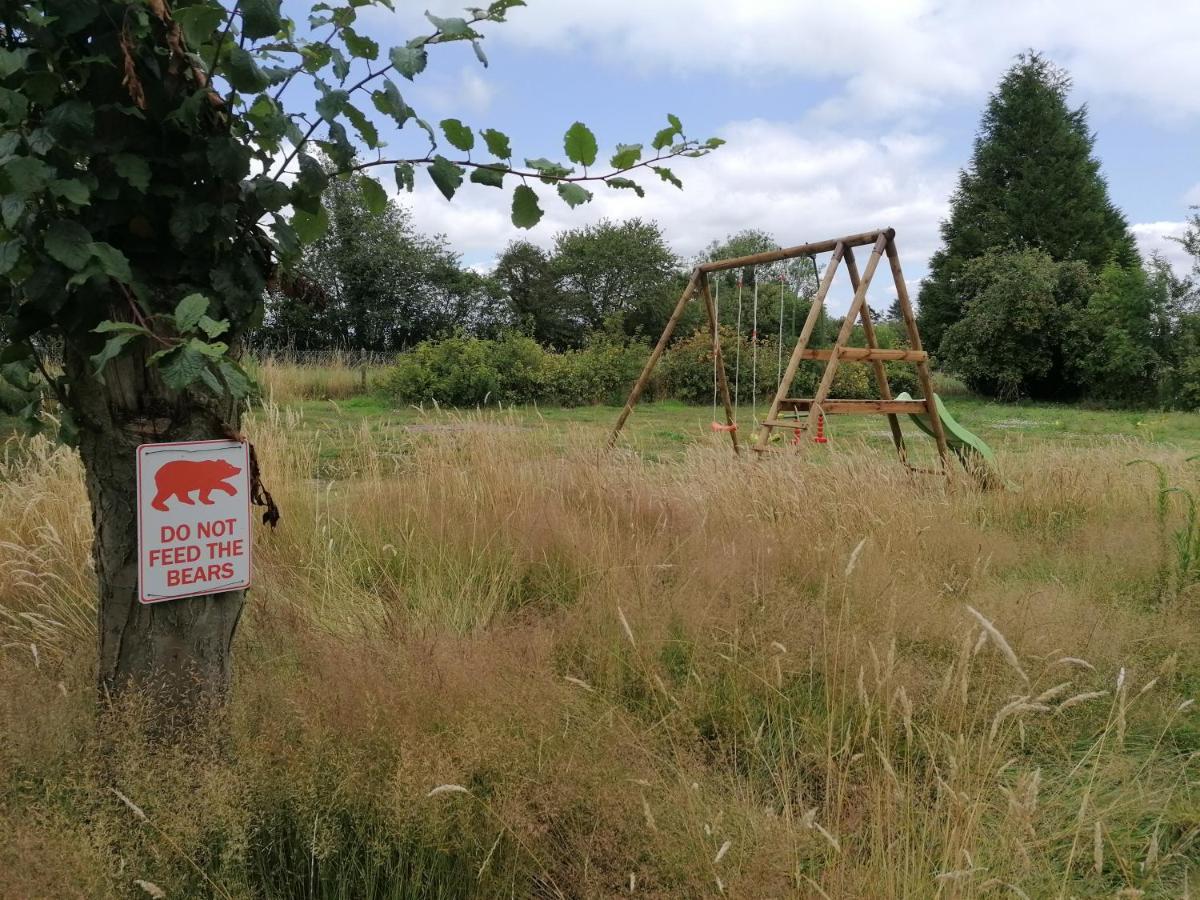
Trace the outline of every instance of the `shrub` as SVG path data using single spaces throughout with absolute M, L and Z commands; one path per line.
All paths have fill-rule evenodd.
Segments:
M 453 406 L 476 406 L 489 403 L 515 404 L 542 403 L 568 406 L 620 402 L 636 378 L 649 352 L 644 346 L 598 340 L 584 349 L 557 354 L 546 350 L 529 337 L 512 334 L 493 341 L 460 336 L 425 342 L 400 356 L 382 386 L 397 402 L 412 403 L 433 402 Z
M 622 403 L 651 353 L 649 346 L 600 337 L 584 348 L 557 353 L 545 349 L 529 338 L 512 334 L 493 341 L 459 336 L 423 343 L 400 356 L 381 386 L 400 403 L 428 403 L 467 407 L 493 403 L 514 404 L 539 403 L 562 406 Z M 668 398 L 696 404 L 709 403 L 713 396 L 713 357 L 710 333 L 699 329 L 667 350 L 642 397 L 648 400 Z M 747 405 L 756 391 L 760 408 L 770 402 L 777 388 L 780 360 L 777 342 L 773 337 L 759 340 L 757 374 L 753 365 L 754 347 L 746 336 L 739 338 L 730 328 L 721 329 L 722 348 L 731 395 L 738 381 L 740 405 Z M 833 396 L 855 400 L 879 397 L 871 367 L 849 362 L 839 367 L 832 388 Z M 824 365 L 806 361 L 798 372 L 791 392 L 792 396 L 812 396 Z M 910 365 L 898 364 L 887 367 L 893 391 L 914 390 L 916 382 Z

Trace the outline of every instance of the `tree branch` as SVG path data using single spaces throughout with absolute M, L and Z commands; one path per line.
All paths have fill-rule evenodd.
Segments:
M 641 168 L 649 167 L 661 162 L 680 157 L 686 153 L 700 151 L 705 152 L 702 147 L 692 142 L 685 142 L 666 154 L 660 153 L 656 156 L 636 163 L 626 168 L 616 169 L 604 174 L 586 174 L 562 176 L 544 173 L 538 170 L 524 170 L 500 164 L 475 162 L 469 159 L 447 161 L 466 168 L 483 169 L 507 175 L 511 174 L 521 178 L 545 179 L 551 183 L 574 183 L 604 181 Z M 413 165 L 432 164 L 435 160 L 431 154 L 424 157 L 405 159 L 383 159 L 359 164 L 331 173 L 331 177 L 358 172 L 375 166 L 408 164 Z
M 276 181 L 283 175 L 288 164 L 293 160 L 309 141 L 312 135 L 322 122 L 327 121 L 323 116 L 313 123 L 282 164 L 271 180 Z M 350 88 L 347 93 L 352 94 L 356 91 L 364 88 L 367 83 L 387 73 L 393 69 L 394 65 L 390 63 L 378 71 L 367 75 Z M 443 43 L 445 37 L 441 31 L 437 31 L 432 35 L 416 39 L 420 42 L 418 46 L 424 46 L 436 43 Z M 490 20 L 485 10 L 480 10 L 467 21 L 468 26 Z

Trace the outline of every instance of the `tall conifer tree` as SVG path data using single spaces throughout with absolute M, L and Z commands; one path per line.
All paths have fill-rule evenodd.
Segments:
M 1095 136 L 1088 130 L 1086 105 L 1070 110 L 1067 101 L 1071 82 L 1067 73 L 1036 52 L 1024 53 L 1001 80 L 983 115 L 970 164 L 962 173 L 953 197 L 950 216 L 942 225 L 943 247 L 932 257 L 930 274 L 920 291 L 920 325 L 927 345 L 937 349 L 947 328 L 963 316 L 965 300 L 961 276 L 967 263 L 992 249 L 1038 248 L 1057 261 L 1080 260 L 1096 273 L 1112 260 L 1124 268 L 1141 263 L 1124 215 L 1112 204 L 1098 161 L 1092 154 Z

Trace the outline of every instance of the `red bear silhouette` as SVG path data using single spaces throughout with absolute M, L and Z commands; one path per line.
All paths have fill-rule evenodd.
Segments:
M 178 460 L 166 463 L 156 472 L 154 478 L 157 493 L 151 503 L 152 507 L 163 512 L 170 511 L 165 501 L 173 496 L 186 505 L 195 505 L 188 495 L 194 491 L 198 491 L 201 504 L 212 505 L 211 494 L 215 489 L 236 497 L 237 489 L 224 481 L 243 471 L 222 459 L 202 461 Z

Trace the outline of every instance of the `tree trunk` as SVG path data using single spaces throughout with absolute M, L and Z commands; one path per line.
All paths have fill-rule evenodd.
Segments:
M 94 376 L 90 360 L 68 349 L 65 363 L 71 406 L 79 426 L 79 449 L 83 461 L 94 526 L 93 554 L 98 583 L 99 688 L 102 696 L 111 698 L 131 688 L 150 693 L 161 712 L 187 718 L 189 713 L 208 703 L 220 702 L 230 687 L 232 668 L 232 643 L 244 602 L 244 592 L 238 591 L 145 605 L 139 601 L 135 449 L 142 443 L 226 438 L 240 426 L 239 404 L 231 400 L 209 401 L 188 392 L 171 391 L 162 382 L 156 369 L 145 366 L 146 352 L 133 349 L 106 366 L 103 384 Z

